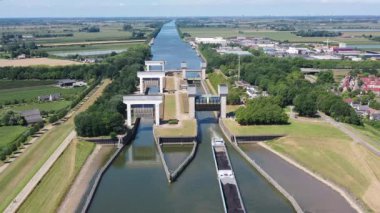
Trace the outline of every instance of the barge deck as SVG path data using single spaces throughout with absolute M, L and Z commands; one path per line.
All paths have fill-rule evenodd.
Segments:
M 240 193 L 237 182 L 235 178 L 234 174 L 229 157 L 227 151 L 224 141 L 220 138 L 213 138 L 211 144 L 217 173 L 218 177 L 219 185 L 223 202 L 224 209 L 226 213 L 246 213 L 244 206 Z

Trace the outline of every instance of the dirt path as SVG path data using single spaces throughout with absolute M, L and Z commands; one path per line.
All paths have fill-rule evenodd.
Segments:
M 81 200 L 85 195 L 87 190 L 90 186 L 90 182 L 93 177 L 97 174 L 99 168 L 103 167 L 105 157 L 107 157 L 110 152 L 113 148 L 113 146 L 101 145 L 96 145 L 96 146 L 92 154 L 88 158 L 86 162 L 80 172 L 76 178 L 69 191 L 66 195 L 57 212 L 60 213 L 74 213 L 80 206 Z
M 319 114 L 323 120 L 324 120 L 340 130 L 341 131 L 350 137 L 357 143 L 361 144 L 376 155 L 380 157 L 380 150 L 377 149 L 365 140 L 363 139 L 362 134 L 352 129 L 351 130 L 346 127 L 345 124 L 340 123 L 328 116 L 323 113 L 319 112 Z

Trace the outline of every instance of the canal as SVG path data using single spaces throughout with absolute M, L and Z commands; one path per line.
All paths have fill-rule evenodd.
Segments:
M 153 121 L 149 119 L 142 119 L 135 139 L 118 157 L 105 173 L 92 202 L 88 212 L 219 212 L 223 212 L 223 206 L 217 180 L 211 149 L 211 138 L 217 136 L 222 137 L 215 115 L 210 112 L 197 112 L 199 146 L 195 158 L 174 183 L 168 183 L 154 143 L 152 128 Z M 293 212 L 293 209 L 288 201 L 230 147 L 227 147 L 247 212 Z M 199 69 L 200 61 L 194 50 L 180 39 L 173 21 L 164 26 L 155 40 L 152 50 L 154 60 L 166 60 L 168 69 L 175 69 L 184 59 L 188 64 L 189 68 Z M 165 158 L 170 160 L 169 164 L 177 164 L 189 151 L 188 147 L 165 150 Z M 203 92 L 200 87 L 198 92 Z

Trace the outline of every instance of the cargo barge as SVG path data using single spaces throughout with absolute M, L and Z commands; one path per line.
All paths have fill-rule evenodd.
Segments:
M 237 182 L 235 178 L 234 174 L 225 144 L 223 139 L 219 138 L 213 138 L 211 143 L 212 147 L 213 155 L 216 168 L 218 181 L 223 202 L 224 210 L 227 213 L 246 213 L 244 206 L 240 193 Z

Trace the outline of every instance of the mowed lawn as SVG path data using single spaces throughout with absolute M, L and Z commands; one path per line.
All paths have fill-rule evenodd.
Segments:
M 375 212 L 380 212 L 380 197 L 378 193 L 380 189 L 380 158 L 376 156 L 360 145 L 354 144 L 348 136 L 329 124 L 320 120 L 314 119 L 291 120 L 291 125 L 253 126 L 240 126 L 234 121 L 229 119 L 224 121 L 232 132 L 244 135 L 253 134 L 286 134 L 285 137 L 269 142 L 268 145 L 277 151 L 288 156 L 307 168 L 312 171 L 319 174 L 325 178 L 330 180 L 346 189 L 360 199 Z
M 197 125 L 196 120 L 182 120 L 177 128 L 177 126 L 163 126 L 155 127 L 155 133 L 160 137 L 180 137 L 182 136 L 187 137 L 192 137 L 197 135 Z
M 1 147 L 8 144 L 12 142 L 16 139 L 24 132 L 28 129 L 27 128 L 22 126 L 3 126 L 1 127 L 0 128 L 0 147 Z
M 24 203 L 23 203 L 18 212 L 40 212 L 43 208 L 43 212 L 55 212 L 64 198 L 75 178 L 88 157 L 92 152 L 95 146 L 94 143 L 73 141 L 56 162 L 39 184 L 33 191 Z
M 257 31 L 253 29 L 245 28 L 213 28 L 181 28 L 182 33 L 189 33 L 193 37 L 216 37 L 218 36 L 227 38 L 232 37 L 240 36 L 251 37 L 260 37 L 264 38 L 264 37 L 272 39 L 278 41 L 284 41 L 304 43 L 309 42 L 323 42 L 328 39 L 324 37 L 303 37 L 297 36 L 288 31 Z M 379 42 L 372 41 L 366 38 L 362 37 L 346 37 L 340 36 L 342 37 L 338 37 L 330 38 L 330 42 L 331 41 L 343 42 L 349 44 L 379 44 Z
M 176 119 L 176 98 L 174 94 L 166 94 L 164 100 L 164 120 Z
M 47 85 L 43 85 L 45 86 L 40 86 L 28 87 L 20 88 L 6 89 L 0 90 L 0 104 L 5 102 L 8 101 L 19 100 L 34 101 L 32 100 L 37 101 L 38 96 L 43 95 L 48 95 L 54 93 L 60 93 L 62 97 L 63 96 L 73 96 L 77 95 L 82 91 L 84 90 L 84 87 L 76 88 L 60 88 L 55 86 Z

